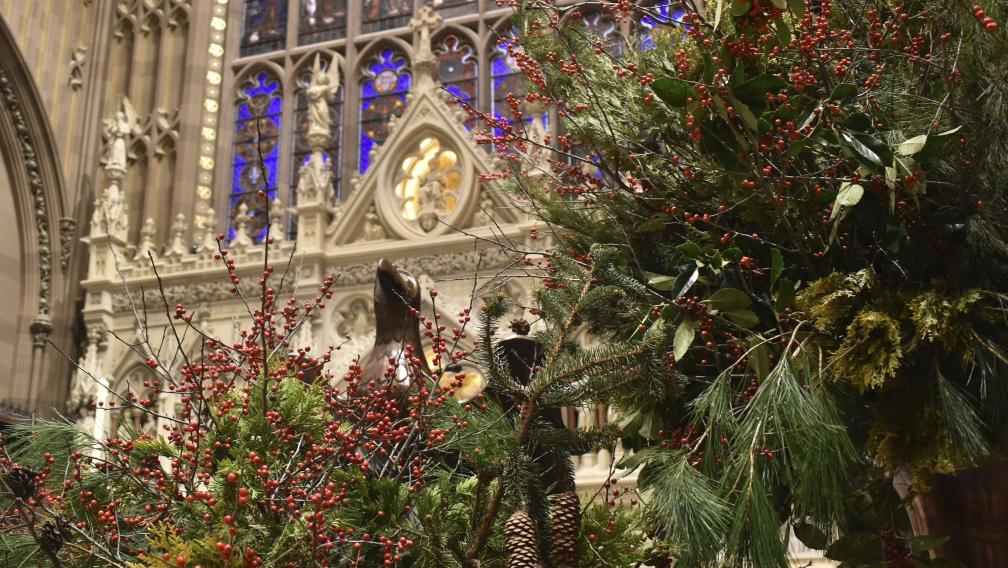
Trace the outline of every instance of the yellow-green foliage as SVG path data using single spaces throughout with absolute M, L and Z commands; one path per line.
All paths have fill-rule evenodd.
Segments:
M 878 387 L 897 373 L 903 353 L 900 342 L 900 330 L 898 322 L 886 314 L 878 311 L 864 310 L 858 314 L 847 328 L 846 336 L 834 356 L 834 362 L 836 375 L 852 383 L 862 391 Z
M 959 353 L 962 364 L 970 363 L 972 351 L 969 347 L 969 339 L 972 334 L 970 315 L 981 298 L 981 293 L 976 290 L 971 290 L 958 297 L 949 297 L 944 295 L 941 289 L 936 287 L 912 298 L 907 304 L 915 329 L 914 346 L 931 343 L 940 345 L 945 353 Z
M 842 324 L 842 320 L 848 317 L 857 306 L 860 295 L 871 288 L 875 280 L 874 273 L 866 269 L 847 275 L 836 272 L 811 284 L 796 297 L 797 307 L 809 315 L 818 329 L 827 330 Z

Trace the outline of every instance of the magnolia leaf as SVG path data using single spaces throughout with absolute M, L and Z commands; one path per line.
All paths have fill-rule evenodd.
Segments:
M 748 364 L 756 375 L 758 380 L 762 381 L 769 373 L 769 358 L 766 345 L 760 337 L 755 337 L 751 340 L 756 344 L 749 353 L 748 358 Z
M 926 145 L 928 137 L 925 133 L 906 140 L 897 146 L 897 152 L 904 156 L 911 156 L 921 151 Z
M 787 8 L 787 0 L 772 0 L 773 5 L 779 9 L 784 10 Z
M 740 118 L 749 130 L 754 131 L 758 131 L 758 121 L 756 117 L 746 104 L 734 97 L 729 97 L 729 100 Z
M 724 0 L 718 0 L 715 10 L 714 20 L 713 25 L 713 30 L 716 31 L 719 26 L 723 9 L 723 4 Z
M 774 92 L 787 88 L 788 84 L 785 80 L 775 76 L 769 75 L 761 75 L 750 79 L 739 85 L 733 89 L 734 96 L 753 107 L 764 109 L 767 103 L 766 98 L 767 93 Z
M 796 288 L 794 282 L 784 277 L 780 282 L 774 302 L 774 307 L 775 311 L 780 312 L 791 305 L 794 301 Z
M 635 452 L 631 455 L 624 458 L 616 465 L 617 468 L 632 471 L 638 468 L 649 456 L 657 451 L 658 446 L 651 446 Z
M 804 0 L 788 0 L 788 4 L 790 11 L 796 15 L 800 19 L 805 14 L 806 8 Z
M 648 278 L 647 282 L 649 286 L 659 291 L 671 291 L 675 286 L 676 278 L 671 276 L 645 272 L 645 276 Z
M 857 155 L 863 158 L 874 165 L 882 166 L 883 164 L 881 157 L 871 148 L 863 142 L 847 132 L 841 132 L 842 138 L 847 142 Z
M 666 104 L 672 107 L 679 107 L 686 106 L 688 98 L 696 99 L 698 95 L 697 91 L 689 84 L 684 81 L 678 79 L 666 77 L 655 80 L 651 85 L 652 91 Z
M 721 288 L 714 292 L 709 299 L 711 307 L 721 312 L 725 312 L 748 307 L 752 302 L 748 295 L 740 290 L 733 288 Z
M 750 0 L 734 0 L 731 12 L 732 16 L 736 17 L 740 17 L 745 15 L 751 8 L 751 4 Z
M 686 320 L 680 323 L 675 332 L 673 344 L 673 351 L 676 361 L 680 360 L 687 352 L 695 336 L 695 330 L 691 321 Z
M 687 277 L 685 272 L 677 280 L 677 284 L 681 281 L 681 286 L 677 286 L 678 290 L 676 293 L 676 298 L 684 296 L 689 289 L 696 283 L 699 277 L 699 268 L 695 268 Z
M 807 547 L 814 550 L 823 550 L 829 545 L 829 537 L 823 531 L 811 524 L 801 522 L 793 525 L 793 531 L 796 537 Z
M 759 322 L 759 318 L 752 310 L 746 309 L 740 309 L 724 312 L 723 315 L 742 328 L 750 328 L 754 326 Z
M 771 287 L 775 284 L 782 272 L 784 267 L 783 255 L 779 249 L 773 248 L 771 251 Z
M 917 553 L 933 550 L 939 548 L 950 540 L 949 536 L 920 535 L 922 536 L 915 536 L 909 539 L 909 542 L 912 552 Z
M 844 182 L 841 186 L 834 203 L 833 211 L 829 220 L 833 221 L 839 216 L 841 208 L 855 206 L 861 199 L 865 190 L 861 185 Z
M 962 128 L 959 126 L 944 132 L 930 135 L 924 147 L 918 154 L 918 159 L 922 161 L 927 161 L 935 157 L 944 150 L 947 143 L 955 133 Z
M 858 93 L 858 89 L 854 84 L 846 83 L 842 83 L 835 86 L 830 96 L 830 100 L 835 100 L 842 101 L 855 98 Z
M 687 260 L 695 260 L 701 257 L 702 253 L 701 247 L 695 243 L 688 241 L 676 247 L 684 256 Z

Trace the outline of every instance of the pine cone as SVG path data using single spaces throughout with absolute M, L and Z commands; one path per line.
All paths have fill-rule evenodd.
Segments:
M 46 550 L 55 554 L 62 548 L 64 542 L 62 533 L 56 524 L 48 521 L 44 524 L 40 532 L 39 539 L 39 545 Z
M 508 518 L 505 524 L 504 531 L 506 539 L 507 568 L 541 568 L 536 542 L 533 523 L 531 518 L 526 512 L 517 511 Z
M 22 500 L 26 500 L 34 497 L 37 490 L 36 477 L 40 474 L 30 468 L 22 466 L 15 466 L 6 473 L 4 477 L 4 481 L 14 496 Z
M 513 333 L 517 335 L 528 335 L 531 329 L 531 324 L 527 321 L 521 318 L 518 318 L 511 321 L 509 326 Z
M 554 568 L 579 568 L 578 539 L 580 532 L 581 516 L 580 501 L 575 491 L 567 491 L 554 496 L 551 511 L 551 557 Z

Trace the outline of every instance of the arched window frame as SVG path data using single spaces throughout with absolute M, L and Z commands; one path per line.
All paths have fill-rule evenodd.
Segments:
M 476 44 L 468 31 L 452 27 L 439 32 L 435 39 L 433 50 L 439 61 L 438 77 L 444 88 L 462 102 L 474 108 L 480 108 L 480 63 Z M 465 121 L 466 128 L 471 130 L 477 126 L 477 119 L 473 117 Z M 453 101 L 449 104 L 459 104 Z M 463 67 L 460 73 L 459 67 Z
M 357 108 L 358 155 L 357 168 L 360 173 L 366 172 L 370 164 L 370 153 L 375 147 L 386 140 L 388 132 L 388 119 L 394 114 L 399 117 L 406 110 L 406 98 L 412 86 L 413 79 L 409 54 L 396 46 L 383 44 L 370 52 L 372 56 L 361 59 L 357 75 L 359 79 L 359 102 Z M 370 132 L 380 134 L 368 134 L 368 127 L 373 127 Z

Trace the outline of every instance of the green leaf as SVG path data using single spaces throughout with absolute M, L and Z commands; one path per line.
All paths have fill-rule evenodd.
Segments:
M 779 91 L 787 88 L 788 84 L 785 80 L 775 76 L 769 75 L 760 75 L 746 81 L 733 89 L 734 96 L 753 107 L 761 109 L 765 108 L 767 103 L 766 98 L 766 93 Z
M 784 266 L 783 255 L 779 249 L 773 248 L 771 251 L 771 288 L 776 282 L 782 273 Z
M 723 315 L 742 328 L 750 328 L 754 326 L 759 322 L 759 318 L 752 310 L 746 309 L 740 309 L 724 312 Z
M 751 4 L 750 0 L 734 0 L 731 12 L 731 15 L 735 17 L 739 17 L 743 16 L 748 13 L 751 7 Z
M 655 453 L 657 450 L 657 446 L 651 446 L 635 452 L 631 455 L 624 458 L 615 466 L 620 469 L 625 469 L 632 471 L 638 468 L 644 461 L 648 459 L 650 455 Z
M 786 278 L 780 279 L 780 284 L 775 298 L 774 307 L 775 311 L 780 312 L 794 303 L 796 288 L 794 282 Z
M 756 117 L 746 104 L 734 97 L 729 97 L 729 100 L 739 116 L 748 129 L 754 132 L 758 131 L 758 122 Z
M 677 278 L 675 287 L 672 289 L 676 290 L 676 298 L 682 297 L 696 282 L 699 278 L 699 268 L 694 268 L 693 272 L 684 272 Z
M 749 296 L 742 291 L 734 288 L 721 288 L 714 292 L 709 299 L 711 307 L 721 312 L 726 312 L 736 310 L 750 306 L 752 302 Z
M 884 560 L 881 538 L 877 535 L 862 533 L 855 533 L 842 536 L 831 544 L 826 551 L 826 557 L 830 559 L 844 562 L 867 563 Z
M 906 140 L 898 145 L 896 151 L 903 156 L 911 156 L 923 150 L 928 140 L 928 135 L 922 134 Z
M 755 337 L 751 340 L 756 344 L 749 353 L 748 358 L 748 364 L 756 375 L 760 381 L 764 380 L 769 373 L 769 358 L 766 344 L 759 337 Z
M 806 8 L 804 0 L 788 0 L 788 6 L 791 12 L 793 12 L 799 19 L 805 14 Z
M 796 537 L 807 547 L 814 550 L 824 550 L 829 543 L 829 537 L 822 531 L 813 525 L 801 522 L 803 523 L 798 523 L 793 526 L 793 531 Z
M 669 291 L 674 289 L 676 281 L 676 277 L 647 272 L 643 274 L 648 278 L 647 282 L 649 286 L 659 291 Z
M 678 79 L 666 77 L 667 78 L 661 78 L 651 83 L 651 89 L 664 103 L 672 107 L 681 107 L 686 106 L 688 98 L 698 99 L 698 94 L 695 88 L 688 83 Z
M 946 536 L 922 535 L 920 536 L 915 536 L 909 539 L 910 548 L 913 553 L 918 553 L 936 549 L 940 547 L 949 541 L 950 537 Z
M 700 246 L 690 241 L 688 241 L 676 247 L 683 255 L 687 260 L 695 260 L 701 258 L 702 254 L 702 250 Z
M 856 154 L 873 165 L 883 166 L 882 159 L 879 154 L 860 139 L 845 131 L 840 133 L 841 136 Z
M 787 0 L 772 0 L 773 5 L 778 8 L 784 11 L 787 7 Z
M 715 10 L 714 20 L 713 25 L 713 30 L 716 31 L 719 26 L 721 20 L 721 16 L 723 9 L 723 4 L 724 0 L 718 0 Z
M 953 135 L 962 128 L 959 126 L 944 132 L 930 135 L 925 146 L 919 153 L 917 157 L 922 161 L 928 161 L 939 155 L 945 148 L 949 140 L 953 139 Z
M 843 101 L 855 98 L 858 93 L 858 88 L 854 84 L 846 83 L 842 83 L 835 86 L 830 96 L 831 100 Z
M 680 323 L 675 332 L 673 344 L 673 352 L 677 361 L 681 359 L 687 352 L 695 336 L 695 330 L 691 321 L 687 320 Z
M 865 113 L 861 112 L 854 112 L 847 116 L 843 124 L 848 129 L 860 132 L 867 132 L 871 130 L 872 126 L 871 118 Z
M 864 190 L 862 185 L 843 182 L 835 200 L 833 210 L 830 219 L 831 221 L 837 218 L 840 213 L 841 208 L 854 206 L 861 200 Z

